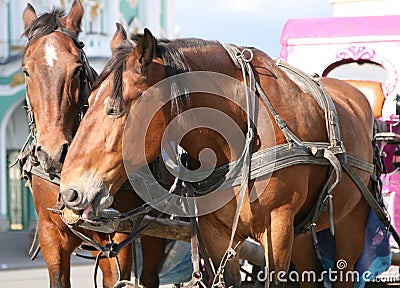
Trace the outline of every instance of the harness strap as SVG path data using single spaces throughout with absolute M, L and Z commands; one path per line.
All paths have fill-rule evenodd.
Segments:
M 40 250 L 40 244 L 38 234 L 38 225 L 36 225 L 34 236 L 34 238 L 32 241 L 32 243 L 28 253 L 30 256 L 32 261 L 35 260 Z
M 138 267 L 138 263 L 137 259 L 138 257 L 136 249 L 137 248 L 136 243 L 137 245 L 138 241 L 139 240 L 135 239 L 132 244 L 133 244 L 133 254 L 134 274 L 135 279 L 134 282 L 134 287 L 139 287 L 139 282 Z
M 73 40 L 75 44 L 79 49 L 84 49 L 82 48 L 86 45 L 83 42 L 78 39 L 76 33 L 73 32 L 68 29 L 61 27 L 60 27 L 53 31 L 58 32 L 59 32 L 63 33 L 67 35 Z
M 191 257 L 192 265 L 193 269 L 192 278 L 189 282 L 185 287 L 191 288 L 197 285 L 198 286 L 207 287 L 203 282 L 203 275 L 200 268 L 200 255 L 199 250 L 200 246 L 199 241 L 199 236 L 197 222 L 197 216 L 190 216 L 190 231 L 191 235 L 190 239 L 191 247 Z M 197 215 L 196 206 L 194 200 L 193 186 L 189 182 L 185 182 L 186 189 L 188 200 L 188 207 L 190 215 Z M 207 261 L 209 259 L 204 259 Z
M 258 82 L 257 81 L 256 86 L 257 91 L 267 106 L 275 121 L 278 126 L 284 135 L 288 143 L 293 143 L 297 145 L 298 146 L 302 146 L 302 142 L 287 126 L 287 125 L 283 119 L 277 113 L 273 107 L 267 96 L 265 94 Z
M 51 174 L 44 172 L 42 166 L 32 166 L 34 165 L 30 164 L 30 161 L 27 161 L 25 165 L 24 164 L 24 169 L 26 169 L 26 171 L 30 171 L 31 173 L 44 179 L 54 184 L 59 186 L 60 184 L 60 173 L 53 173 Z
M 193 277 L 198 277 L 201 275 L 200 266 L 200 258 L 198 248 L 199 245 L 198 240 L 196 218 L 195 216 L 191 216 L 190 219 L 191 244 L 192 261 L 193 269 L 193 274 L 199 274 Z M 194 201 L 193 189 L 190 183 L 187 183 L 186 188 L 187 186 L 188 206 L 188 207 L 190 215 L 196 215 L 196 207 Z
M 354 169 L 348 164 L 343 164 L 342 166 L 347 173 L 352 179 L 359 189 L 366 200 L 370 206 L 376 213 L 378 217 L 385 226 L 388 227 L 392 224 L 390 224 L 390 219 L 388 215 L 388 212 L 384 210 L 384 209 L 376 200 L 371 192 L 368 188 L 364 183 L 358 173 L 356 173 Z
M 255 180 L 271 173 L 294 165 L 303 164 L 328 165 L 331 163 L 327 159 L 323 157 L 325 148 L 329 146 L 329 143 L 321 142 L 303 142 L 303 146 L 299 146 L 288 143 L 281 144 L 253 153 L 251 159 L 250 180 Z M 241 173 L 240 168 L 242 164 L 240 159 L 216 168 L 212 174 L 207 178 L 199 182 L 193 183 L 195 190 L 195 194 L 199 196 L 206 195 L 212 191 L 216 191 L 240 185 L 241 181 Z M 346 159 L 348 164 L 372 174 L 374 167 L 372 164 L 366 162 L 347 155 Z M 314 153 L 310 152 L 314 149 Z
M 335 172 L 336 176 L 335 182 L 331 185 L 326 193 L 327 194 L 325 200 L 324 198 L 324 203 L 328 202 L 329 211 L 330 231 L 333 237 L 335 233 L 334 229 L 333 210 L 332 194 L 335 189 L 339 184 L 342 178 L 342 169 L 341 164 L 335 154 L 328 149 L 324 149 L 324 158 L 328 160 L 332 166 Z M 331 177 L 328 178 L 328 183 L 332 182 L 330 181 Z
M 138 219 L 137 219 L 129 237 L 125 239 L 120 243 L 116 243 L 112 241 L 106 245 L 102 245 L 99 243 L 93 240 L 80 231 L 76 230 L 74 225 L 69 224 L 61 217 L 66 225 L 68 226 L 73 233 L 84 241 L 88 243 L 104 254 L 108 258 L 116 257 L 121 249 L 131 242 L 151 224 L 157 219 L 159 218 L 161 214 L 152 221 L 141 227 L 140 228 L 141 221 L 145 215 L 143 214 L 138 216 Z
M 245 87 L 247 110 L 247 130 L 246 141 L 243 152 L 239 159 L 238 163 L 241 163 L 241 174 L 240 189 L 235 213 L 233 221 L 230 240 L 227 249 L 215 275 L 212 286 L 215 287 L 224 287 L 223 275 L 225 266 L 230 259 L 236 255 L 236 250 L 240 243 L 237 243 L 235 247 L 233 245 L 234 240 L 240 216 L 240 212 L 242 207 L 248 186 L 250 170 L 252 150 L 252 144 L 254 136 L 254 116 L 255 106 L 252 99 L 251 94 L 254 94 L 256 82 L 250 62 L 252 60 L 253 54 L 250 49 L 245 49 L 241 51 L 233 45 L 222 44 L 233 61 L 235 65 L 240 67 L 243 75 L 243 82 Z M 247 84 L 246 73 L 249 77 L 249 84 Z M 249 58 L 244 54 L 249 53 Z
M 348 165 L 370 173 L 371 175 L 374 171 L 374 165 L 349 155 L 347 155 L 347 163 Z
M 396 242 L 400 245 L 400 237 L 397 232 L 392 225 L 390 220 L 390 216 L 388 212 L 384 207 L 380 205 L 366 185 L 364 183 L 361 178 L 349 164 L 343 164 L 344 169 L 352 179 L 359 189 L 369 205 L 377 215 L 382 224 L 386 226 L 391 233 Z
M 343 149 L 341 141 L 339 126 L 339 121 L 336 109 L 334 104 L 332 98 L 328 96 L 319 76 L 315 74 L 311 76 L 307 74 L 301 70 L 287 63 L 281 59 L 278 59 L 275 64 L 283 70 L 284 70 L 291 80 L 301 87 L 313 97 L 316 101 L 324 113 L 325 117 L 326 128 L 331 145 L 331 147 L 341 147 Z M 345 151 L 338 151 L 339 153 L 343 153 Z

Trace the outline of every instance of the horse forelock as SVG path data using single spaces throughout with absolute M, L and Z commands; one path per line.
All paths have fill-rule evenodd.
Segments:
M 60 8 L 53 8 L 52 12 L 48 12 L 41 15 L 23 32 L 22 36 L 25 36 L 28 40 L 28 45 L 34 42 L 38 39 L 51 33 L 62 26 L 60 19 L 65 16 L 65 11 Z

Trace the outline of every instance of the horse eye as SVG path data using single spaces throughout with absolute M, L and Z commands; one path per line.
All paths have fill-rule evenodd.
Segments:
M 25 69 L 24 68 L 23 72 L 26 78 L 29 78 L 30 76 L 27 70 Z
M 119 109 L 115 107 L 107 107 L 106 111 L 107 115 L 116 117 L 117 116 L 122 116 L 120 115 L 124 112 L 123 111 L 122 109 Z
M 107 107 L 106 114 L 107 112 L 107 115 L 111 116 L 116 114 L 116 108 L 114 107 Z
M 107 108 L 106 106 L 106 113 L 109 117 L 110 116 L 118 118 L 120 117 L 124 114 L 124 110 L 123 107 L 108 106 Z

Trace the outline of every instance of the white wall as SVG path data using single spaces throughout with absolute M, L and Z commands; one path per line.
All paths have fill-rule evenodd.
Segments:
M 7 173 L 6 169 L 7 169 L 6 165 L 7 161 L 7 143 L 10 141 L 7 141 L 7 130 L 9 121 L 12 117 L 14 111 L 18 109 L 18 107 L 22 105 L 24 97 L 22 97 L 12 105 L 6 113 L 3 120 L 0 124 L 0 219 L 2 215 L 7 215 L 7 202 L 8 204 L 7 197 L 8 193 L 7 192 Z M 26 132 L 26 129 L 22 130 Z
M 0 26 L 0 61 L 7 58 L 9 56 L 8 45 L 8 37 L 7 39 L 8 33 L 8 0 L 0 0 L 0 17 L 1 21 Z
M 400 15 L 400 0 L 328 0 L 333 6 L 333 16 L 336 17 L 362 16 L 368 16 L 391 15 Z
M 19 150 L 22 146 L 26 139 L 29 132 L 27 120 L 26 111 L 22 106 L 23 105 L 18 105 L 12 113 L 7 125 L 6 130 L 6 150 Z

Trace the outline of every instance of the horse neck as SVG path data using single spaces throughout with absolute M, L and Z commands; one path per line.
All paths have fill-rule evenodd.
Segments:
M 215 94 L 224 96 L 217 96 L 212 94 L 202 93 L 193 93 L 189 94 L 189 109 L 197 109 L 210 108 L 222 112 L 223 118 L 229 118 L 234 120 L 245 135 L 248 122 L 245 114 L 240 107 L 246 107 L 246 98 L 244 94 L 244 89 L 238 93 L 237 85 L 242 82 L 242 71 L 237 68 L 225 50 L 221 45 L 211 45 L 201 48 L 189 48 L 182 50 L 191 72 L 200 72 L 198 83 L 201 89 L 206 88 L 216 92 Z M 211 128 L 219 121 L 211 116 L 208 120 L 210 126 L 200 128 L 199 119 L 200 115 L 192 115 L 193 123 L 184 122 L 182 125 L 193 125 L 198 128 L 191 131 L 188 136 L 184 138 L 181 144 L 185 150 L 195 158 L 203 149 L 208 148 L 212 150 L 217 157 L 217 161 L 216 165 L 219 166 L 238 157 L 241 149 L 236 149 L 237 153 L 232 154 L 228 143 L 217 133 Z M 211 110 L 203 110 L 208 114 Z M 210 83 L 210 86 L 206 86 L 206 83 Z
M 313 105 L 311 96 L 306 99 L 299 95 L 303 93 L 299 87 L 279 68 L 271 58 L 257 49 L 253 50 L 254 56 L 251 63 L 256 80 L 260 85 L 278 114 L 289 124 L 290 122 L 295 133 L 298 129 L 295 119 L 297 117 L 307 117 L 299 112 L 293 113 L 292 109 L 286 109 L 289 107 L 304 107 L 304 105 Z M 185 58 L 190 65 L 190 71 L 207 71 L 219 73 L 229 76 L 243 83 L 243 78 L 242 71 L 237 68 L 223 47 L 214 45 L 203 49 L 190 49 L 183 50 Z M 243 84 L 242 86 L 226 87 L 230 92 L 228 98 L 241 105 L 237 108 L 231 102 L 219 97 L 207 95 L 191 94 L 190 98 L 191 108 L 196 107 L 204 107 L 213 108 L 227 115 L 237 123 L 244 134 L 246 133 L 247 125 L 247 115 L 239 108 L 246 107 L 246 98 Z M 216 154 L 218 159 L 217 162 L 223 163 L 227 161 L 231 161 L 229 149 L 227 143 L 220 145 L 224 142 L 214 133 L 199 130 L 192 133 L 193 137 L 188 137 L 187 145 L 183 144 L 196 155 L 203 148 L 211 148 Z M 276 134 L 276 142 L 280 143 L 286 140 L 277 126 L 273 123 Z M 266 141 L 263 141 L 267 148 L 270 144 Z M 260 110 L 255 113 L 261 115 Z M 202 139 L 199 141 L 192 141 L 195 139 Z M 235 88 L 242 91 L 237 92 Z
M 239 78 L 241 74 L 240 70 L 237 69 L 229 56 L 223 46 L 216 42 L 204 47 L 198 48 L 190 48 L 182 49 L 182 52 L 190 66 L 190 71 L 207 71 L 219 73 L 230 76 L 235 78 Z

